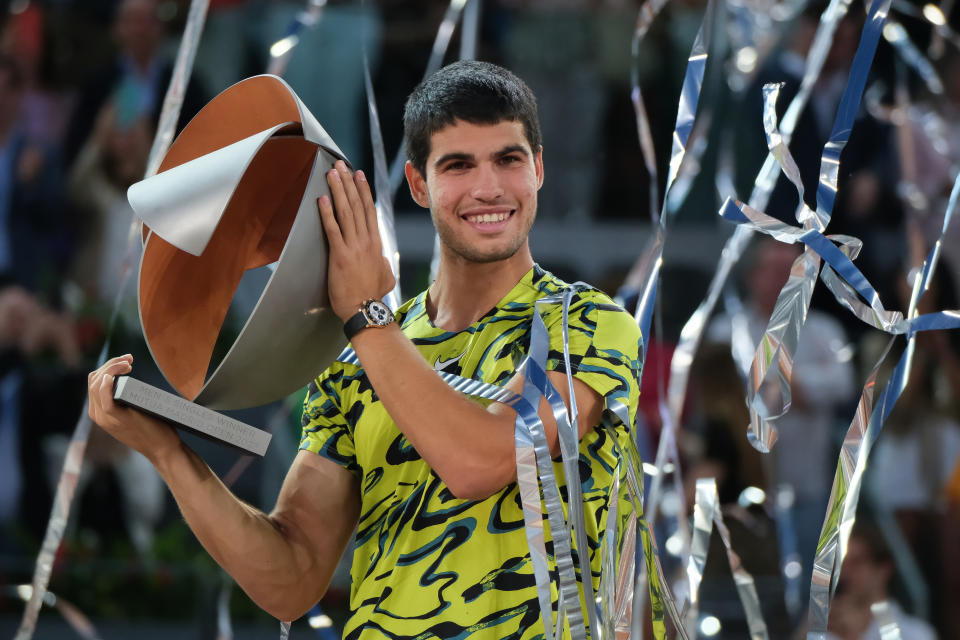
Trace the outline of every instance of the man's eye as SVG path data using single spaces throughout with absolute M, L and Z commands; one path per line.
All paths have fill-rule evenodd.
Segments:
M 467 168 L 467 163 L 462 161 L 454 162 L 447 165 L 446 168 L 448 170 L 462 170 Z
M 521 161 L 520 157 L 512 155 L 504 156 L 500 159 L 501 164 L 513 164 Z

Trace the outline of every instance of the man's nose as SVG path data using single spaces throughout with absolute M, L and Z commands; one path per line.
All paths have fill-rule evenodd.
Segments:
M 503 195 L 503 188 L 501 184 L 500 177 L 492 163 L 482 163 L 477 167 L 476 176 L 471 195 L 478 200 L 487 201 L 494 200 Z

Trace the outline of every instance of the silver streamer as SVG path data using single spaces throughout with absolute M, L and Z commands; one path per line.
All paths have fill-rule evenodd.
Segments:
M 938 8 L 943 21 L 932 22 L 917 5 L 912 4 L 906 0 L 895 0 L 893 7 L 899 12 L 905 15 L 920 19 L 926 19 L 933 27 L 933 37 L 931 43 L 931 55 L 936 58 L 942 57 L 943 42 L 948 42 L 960 51 L 960 35 L 946 22 L 946 16 L 950 15 L 953 4 L 953 0 L 943 0 Z
M 658 182 L 658 174 L 652 134 L 640 87 L 638 64 L 641 43 L 647 34 L 654 19 L 666 4 L 668 0 L 650 0 L 641 6 L 631 46 L 632 56 L 632 84 L 631 99 L 634 107 L 638 133 L 641 150 L 649 180 L 649 213 L 653 223 L 657 224 L 657 217 L 656 213 L 659 209 Z
M 886 600 L 871 604 L 871 611 L 878 625 L 881 640 L 901 640 L 901 633 L 897 622 L 893 614 L 891 603 Z
M 668 394 L 670 413 L 673 422 L 678 419 L 686 395 L 690 369 L 708 320 L 733 267 L 741 257 L 753 234 L 753 230 L 745 225 L 739 225 L 723 247 L 720 260 L 708 289 L 707 295 L 684 326 L 672 359 Z M 820 73 L 839 21 L 846 13 L 850 0 L 831 0 L 820 21 L 807 61 L 800 89 L 789 105 L 780 126 L 779 131 L 784 143 L 788 145 L 800 115 L 809 100 L 812 89 Z M 774 187 L 779 170 L 774 154 L 770 151 L 756 180 L 750 200 L 750 205 L 761 209 L 765 208 Z M 731 345 L 736 361 L 738 351 L 753 351 L 753 344 L 744 345 L 733 339 Z M 651 490 L 650 502 L 655 504 L 659 497 L 658 493 Z
M 693 516 L 695 534 L 692 539 L 691 552 L 686 569 L 687 578 L 690 595 L 687 609 L 684 614 L 688 635 L 692 638 L 696 638 L 699 613 L 698 593 L 702 580 L 711 535 L 715 526 L 726 550 L 728 562 L 738 593 L 746 615 L 751 640 L 762 640 L 769 637 L 762 613 L 753 578 L 742 566 L 739 557 L 731 548 L 729 532 L 723 520 L 715 478 L 698 478 L 696 484 L 696 493 Z
M 699 103 L 703 78 L 709 53 L 710 35 L 714 25 L 714 1 L 710 0 L 689 56 L 681 93 L 674 130 L 672 150 L 663 203 L 655 235 L 650 245 L 642 254 L 628 281 L 638 287 L 639 295 L 635 315 L 643 337 L 643 360 L 645 361 L 650 338 L 650 326 L 656 297 L 668 219 L 668 203 L 671 190 L 683 165 L 689 140 L 694 124 Z M 654 478 L 649 511 L 651 527 L 656 520 L 660 486 L 662 482 L 667 459 L 672 457 L 675 471 L 674 482 L 679 483 L 679 457 L 673 437 L 674 424 L 668 418 L 663 425 L 656 463 L 656 468 L 661 471 Z M 638 30 L 642 38 L 656 11 L 641 14 Z M 686 549 L 688 538 L 683 517 L 678 519 Z M 672 593 L 663 593 L 663 597 L 669 599 L 671 611 L 676 608 L 672 600 Z M 645 123 L 645 114 L 638 110 L 638 117 L 641 125 Z M 639 98 L 638 82 L 634 84 L 634 97 Z M 674 619 L 678 628 L 682 628 L 681 620 Z M 637 99 L 634 104 L 643 104 Z M 651 175 L 651 182 L 657 178 Z
M 42 604 L 57 610 L 71 629 L 81 638 L 85 640 L 100 640 L 100 636 L 93 624 L 76 606 L 48 590 L 44 594 Z M 22 584 L 17 586 L 10 585 L 2 589 L 6 594 L 29 603 L 33 591 L 31 585 Z
M 679 416 L 686 394 L 691 364 L 701 341 L 706 322 L 713 310 L 734 265 L 739 259 L 753 234 L 753 229 L 745 225 L 739 225 L 725 245 L 713 279 L 710 284 L 707 295 L 684 326 L 672 359 L 668 398 L 670 416 Z M 774 146 L 788 145 L 800 115 L 806 106 L 830 48 L 838 24 L 848 9 L 849 0 L 832 0 L 822 15 L 806 63 L 800 89 L 788 107 L 778 131 L 780 138 Z M 757 177 L 749 204 L 760 209 L 765 209 L 780 169 L 772 148 Z M 731 348 L 737 363 L 746 358 L 736 358 L 739 352 L 749 353 L 754 349 L 747 331 L 734 331 Z M 657 460 L 665 459 L 666 443 L 661 442 Z M 651 503 L 659 499 L 659 493 L 656 487 L 651 490 Z
M 781 291 L 767 327 L 754 355 L 747 395 L 747 405 L 750 412 L 749 442 L 761 452 L 769 452 L 777 437 L 774 421 L 789 410 L 791 402 L 790 384 L 793 358 L 820 267 L 820 256 L 808 247 L 793 265 L 789 279 Z M 764 126 L 770 153 L 797 188 L 800 200 L 795 218 L 808 230 L 823 231 L 830 220 L 837 188 L 840 156 L 847 142 L 869 69 L 891 0 L 877 0 L 871 7 L 831 135 L 823 150 L 817 194 L 817 209 L 813 212 L 803 201 L 803 187 L 798 170 L 787 149 L 785 138 L 777 132 L 775 108 L 776 90 L 769 90 L 765 94 Z M 781 227 L 769 219 L 763 230 L 784 241 Z M 875 295 L 872 301 L 879 305 L 879 299 Z
M 870 443 L 865 437 L 873 407 L 873 400 L 878 372 L 892 345 L 891 340 L 867 380 L 860 398 L 856 413 L 845 437 L 828 504 L 828 510 L 817 547 L 812 577 L 808 618 L 808 640 L 825 640 L 831 597 L 835 590 L 841 562 L 846 552 L 846 544 L 853 521 L 857 499 Z M 908 342 L 906 357 L 913 357 L 913 339 Z
M 56 553 L 61 544 L 74 498 L 92 423 L 88 415 L 88 404 L 86 400 L 72 435 L 54 497 L 51 514 L 36 562 L 30 596 L 14 640 L 30 640 L 35 632 L 38 614 L 47 590 Z M 192 0 L 168 89 L 165 96 L 157 129 L 148 159 L 145 177 L 153 176 L 172 141 L 206 15 L 209 0 Z M 120 304 L 131 270 L 139 226 L 135 221 L 131 227 L 120 277 L 122 282 L 118 288 L 108 326 L 107 336 L 111 334 L 119 314 Z M 109 344 L 108 337 L 97 359 L 98 367 L 106 361 Z
M 378 227 L 382 248 L 382 252 L 389 262 L 396 281 L 393 290 L 386 295 L 385 301 L 394 311 L 400 306 L 402 299 L 400 287 L 399 253 L 396 236 L 393 204 L 386 161 L 386 156 L 369 64 L 365 51 L 363 59 L 364 67 L 364 77 L 367 100 L 372 152 L 374 164 L 374 183 L 377 196 L 377 211 Z
M 889 20 L 883 30 L 883 36 L 890 43 L 901 58 L 924 82 L 928 90 L 935 95 L 942 95 L 944 91 L 943 85 L 933 65 L 922 53 L 910 39 L 906 29 L 898 22 L 894 20 Z
M 174 65 L 170 83 L 165 96 L 152 146 L 149 154 L 145 178 L 154 175 L 173 141 L 188 82 L 192 71 L 198 45 L 205 21 L 209 0 L 191 0 L 190 6 L 183 34 Z
M 425 72 L 422 79 L 426 79 L 439 69 L 447 52 L 453 34 L 465 5 L 469 0 L 451 0 L 437 32 Z M 404 137 L 390 167 L 389 182 L 389 197 L 393 198 L 403 179 L 404 173 L 404 164 L 406 160 L 406 140 Z M 385 198 L 386 194 L 380 197 Z
M 593 633 L 592 637 L 613 639 L 616 635 L 617 620 L 616 601 L 618 587 L 626 586 L 619 583 L 617 567 L 617 537 L 620 515 L 618 510 L 620 499 L 620 462 L 618 461 L 613 474 L 613 482 L 607 504 L 607 524 L 605 536 L 601 548 L 601 561 L 600 595 L 596 600 L 601 609 L 601 616 L 603 623 L 602 634 Z M 625 553 L 621 556 L 625 559 L 633 557 L 633 553 Z M 633 545 L 628 547 L 624 540 L 624 549 L 632 550 Z M 591 607 L 592 601 L 587 598 L 588 611 Z M 586 553 L 580 552 L 579 556 L 584 557 Z M 625 532 L 625 540 L 628 532 Z
M 314 28 L 321 18 L 323 9 L 326 4 L 326 0 L 308 0 L 306 9 L 298 13 L 296 17 L 288 27 L 282 38 L 270 47 L 270 60 L 267 70 L 268 74 L 282 77 L 291 58 L 294 50 L 300 42 L 300 33 L 306 28 Z
M 217 622 L 217 635 L 216 640 L 233 640 L 233 629 L 230 614 L 230 600 L 233 584 L 233 579 L 227 574 L 224 571 L 221 575 L 221 586 L 218 593 L 216 606 L 217 614 L 216 618 Z
M 589 555 L 588 539 L 585 527 L 585 518 L 579 462 L 578 415 L 569 350 L 569 308 L 573 292 L 567 289 L 562 296 L 562 339 L 565 370 L 568 372 L 567 378 L 570 406 L 568 411 L 560 395 L 556 393 L 546 396 L 554 411 L 554 416 L 556 421 L 568 496 L 568 512 L 571 526 L 577 546 L 584 596 L 587 606 L 588 621 L 592 637 L 599 637 L 600 631 L 594 605 L 595 599 L 592 583 L 592 572 Z
M 960 311 L 946 311 L 918 316 L 916 311 L 918 300 L 927 289 L 931 275 L 937 266 L 943 239 L 947 232 L 960 197 L 960 174 L 955 181 L 944 217 L 940 238 L 935 244 L 915 277 L 911 299 L 907 310 L 908 324 L 906 348 L 877 403 L 873 406 L 876 376 L 892 345 L 892 340 L 875 366 L 864 388 L 856 413 L 845 438 L 829 499 L 827 512 L 822 528 L 814 562 L 808 617 L 808 640 L 821 640 L 825 638 L 831 603 L 850 532 L 854 524 L 861 485 L 869 453 L 890 412 L 902 393 L 909 379 L 915 343 L 915 332 L 931 328 L 960 328 Z

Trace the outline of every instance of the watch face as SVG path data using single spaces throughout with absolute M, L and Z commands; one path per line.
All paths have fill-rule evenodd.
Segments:
M 393 320 L 393 315 L 389 308 L 381 302 L 376 300 L 372 300 L 365 306 L 365 314 L 369 322 L 376 325 L 382 326 L 387 324 Z

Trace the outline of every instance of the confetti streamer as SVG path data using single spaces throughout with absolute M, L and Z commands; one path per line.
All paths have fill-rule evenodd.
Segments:
M 81 638 L 85 640 L 100 640 L 100 636 L 93 624 L 76 606 L 48 590 L 44 594 L 42 604 L 55 609 L 59 612 L 72 630 Z M 3 590 L 10 595 L 25 602 L 30 602 L 33 590 L 32 586 L 27 584 L 8 586 Z
M 826 629 L 832 600 L 850 533 L 854 525 L 861 486 L 869 454 L 886 420 L 906 386 L 911 368 L 915 344 L 916 332 L 933 329 L 960 328 L 960 310 L 949 310 L 918 316 L 916 311 L 918 301 L 928 288 L 931 277 L 938 263 L 943 240 L 947 232 L 960 196 L 960 174 L 955 181 L 945 213 L 941 234 L 914 278 L 914 285 L 905 320 L 907 340 L 906 347 L 887 384 L 875 405 L 873 401 L 877 374 L 892 346 L 892 339 L 871 373 L 863 390 L 856 413 L 844 440 L 815 557 L 808 615 L 808 640 L 822 640 L 826 638 Z
M 631 44 L 632 59 L 631 74 L 632 85 L 631 98 L 634 107 L 641 151 L 648 174 L 649 180 L 649 211 L 653 224 L 657 223 L 656 213 L 659 209 L 658 182 L 658 174 L 651 130 L 640 87 L 639 72 L 640 45 L 647 34 L 653 21 L 666 4 L 668 0 L 650 0 L 641 6 Z
M 31 591 L 15 640 L 28 640 L 33 637 L 40 608 L 46 593 L 53 567 L 54 558 L 61 544 L 74 498 L 92 423 L 88 415 L 88 404 L 86 400 L 72 434 L 55 494 L 51 514 L 36 562 Z M 145 177 L 153 176 L 172 140 L 206 15 L 208 0 L 192 0 L 169 86 L 165 96 L 155 137 L 148 158 Z M 107 338 L 97 359 L 98 367 L 106 361 L 110 337 L 119 316 L 120 305 L 130 273 L 135 251 L 138 225 L 135 220 L 131 227 L 121 273 L 121 279 L 108 325 Z
M 469 0 L 451 0 L 437 32 L 431 52 L 423 78 L 426 79 L 439 69 L 447 52 L 453 33 L 460 18 L 465 5 Z M 404 164 L 406 160 L 406 140 L 404 137 L 390 167 L 389 182 L 390 187 L 389 191 L 390 197 L 394 197 L 404 177 Z
M 294 50 L 300 42 L 300 35 L 304 29 L 313 28 L 319 23 L 326 0 L 308 0 L 306 9 L 298 13 L 288 26 L 281 38 L 270 47 L 270 60 L 267 70 L 268 74 L 283 77 Z
M 893 614 L 890 601 L 885 600 L 883 601 L 871 604 L 871 611 L 878 624 L 880 636 L 882 640 L 901 640 L 901 633 L 897 622 Z
M 386 155 L 368 59 L 364 51 L 364 78 L 366 91 L 374 168 L 374 184 L 377 195 L 376 203 L 379 235 L 380 235 L 383 254 L 389 262 L 396 281 L 394 289 L 388 293 L 384 301 L 395 311 L 402 302 L 400 286 L 399 253 L 396 236 L 393 204 L 386 162 Z
M 929 92 L 940 97 L 944 92 L 944 87 L 933 65 L 922 53 L 910 39 L 906 29 L 898 22 L 894 20 L 889 20 L 883 30 L 883 38 L 890 43 L 901 58 L 923 80 Z
M 692 539 L 692 547 L 686 570 L 689 591 L 690 595 L 684 616 L 688 633 L 691 638 L 696 638 L 699 609 L 698 595 L 709 548 L 709 542 L 715 526 L 725 547 L 729 566 L 745 613 L 751 640 L 762 640 L 769 637 L 763 618 L 753 577 L 743 567 L 738 556 L 731 547 L 729 532 L 723 520 L 715 478 L 698 478 L 696 484 L 696 495 L 693 516 L 695 533 Z
M 890 0 L 876 0 L 872 5 L 852 66 L 849 80 L 842 97 L 831 135 L 824 148 L 816 197 L 818 207 L 814 212 L 802 201 L 803 189 L 796 166 L 790 158 L 786 140 L 776 132 L 775 112 L 770 108 L 765 110 L 765 127 L 771 154 L 797 187 L 800 198 L 796 216 L 804 228 L 803 241 L 815 250 L 806 250 L 795 262 L 790 275 L 779 296 L 771 318 L 754 355 L 747 395 L 747 405 L 750 412 L 749 442 L 761 452 L 769 452 L 777 437 L 774 421 L 789 410 L 791 402 L 790 385 L 793 357 L 819 270 L 821 256 L 844 254 L 820 234 L 830 221 L 837 189 L 840 156 L 847 143 L 869 70 L 890 4 Z M 845 264 L 843 276 L 873 305 L 880 305 L 879 299 L 856 268 L 847 269 Z M 760 229 L 783 241 L 788 237 L 780 223 L 774 224 L 774 218 L 765 217 Z M 751 211 L 748 215 L 760 220 L 759 212 Z M 745 213 L 750 207 L 744 206 L 739 209 Z

